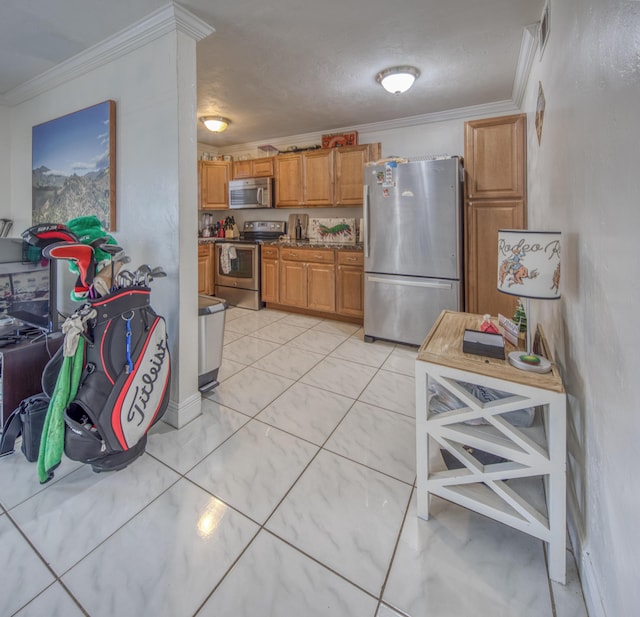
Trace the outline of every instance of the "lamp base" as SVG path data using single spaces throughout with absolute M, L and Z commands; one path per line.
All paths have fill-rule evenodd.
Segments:
M 519 369 L 532 372 L 545 373 L 551 371 L 551 363 L 546 358 L 533 354 L 529 354 L 523 351 L 514 351 L 509 353 L 508 357 L 510 364 Z

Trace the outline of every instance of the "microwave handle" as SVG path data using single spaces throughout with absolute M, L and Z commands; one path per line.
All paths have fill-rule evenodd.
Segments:
M 257 202 L 261 205 L 263 205 L 263 194 L 264 190 L 262 187 L 258 187 L 257 190 Z

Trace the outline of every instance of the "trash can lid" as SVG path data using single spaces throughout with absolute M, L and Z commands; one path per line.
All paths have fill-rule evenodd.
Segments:
M 198 298 L 199 308 L 198 312 L 199 316 L 215 313 L 223 311 L 227 308 L 227 302 L 223 299 L 207 295 L 199 294 Z

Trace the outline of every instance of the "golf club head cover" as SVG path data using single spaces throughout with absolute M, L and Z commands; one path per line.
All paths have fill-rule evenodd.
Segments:
M 66 225 L 53 223 L 42 223 L 31 227 L 24 231 L 21 236 L 25 242 L 38 248 L 42 249 L 51 244 L 61 242 L 78 242 L 78 238 L 76 234 L 69 229 Z
M 43 256 L 52 259 L 61 259 L 71 261 L 77 265 L 81 282 L 83 287 L 89 288 L 93 281 L 95 270 L 94 250 L 92 246 L 78 242 L 60 242 L 46 246 L 43 251 Z

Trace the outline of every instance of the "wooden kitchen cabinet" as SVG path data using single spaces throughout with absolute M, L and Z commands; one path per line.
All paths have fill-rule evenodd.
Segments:
M 358 206 L 363 204 L 364 166 L 367 162 L 380 159 L 381 148 L 379 143 L 354 146 L 349 146 L 334 149 L 334 205 L 339 206 Z
M 497 289 L 497 245 L 499 229 L 521 229 L 526 227 L 526 114 L 465 122 L 465 214 L 464 218 L 465 234 L 465 304 L 467 312 L 496 315 L 500 313 L 511 318 L 515 312 L 517 298 L 501 293 Z
M 280 263 L 280 303 L 283 304 L 301 308 L 307 308 L 308 301 L 307 290 L 307 272 L 305 263 L 282 260 Z
M 276 157 L 275 175 L 276 193 L 276 207 L 323 206 L 333 206 L 333 152 L 329 150 L 316 150 L 308 152 L 289 154 Z
M 495 316 L 500 313 L 510 318 L 514 315 L 517 298 L 497 291 L 498 243 L 498 229 L 519 229 L 524 227 L 523 213 L 524 209 L 522 200 L 502 200 L 496 201 L 484 200 L 472 201 L 467 203 L 467 224 L 472 232 L 468 234 L 468 253 L 466 261 L 467 299 L 467 311 L 478 312 L 469 306 L 478 306 L 483 314 L 488 313 Z
M 275 303 L 279 303 L 279 251 L 278 247 L 270 246 L 263 246 L 262 250 L 261 267 L 261 298 L 263 302 Z
M 200 204 L 200 209 L 224 209 L 228 208 L 228 183 L 230 178 L 231 168 L 231 162 L 225 161 L 199 161 L 199 182 Z
M 472 121 L 465 123 L 465 164 L 467 175 L 466 191 L 468 199 L 478 199 L 523 198 L 525 193 L 526 157 L 525 145 L 526 127 L 526 114 Z
M 213 255 L 214 243 L 207 243 L 198 245 L 198 294 L 214 295 L 214 278 Z
M 334 253 L 332 249 L 283 248 L 280 252 L 280 304 L 324 312 L 333 312 L 335 308 L 335 276 Z
M 276 207 L 297 207 L 303 205 L 303 159 L 301 153 L 290 154 L 277 156 L 275 163 L 275 203 Z
M 275 156 L 276 207 L 314 207 L 357 206 L 363 204 L 364 166 L 368 161 L 380 159 L 381 143 L 336 148 L 321 149 Z
M 337 251 L 336 296 L 336 312 L 339 314 L 362 318 L 364 314 L 364 256 L 362 252 L 356 251 Z
M 307 308 L 318 311 L 329 312 L 334 312 L 336 307 L 335 297 L 336 293 L 335 274 L 335 266 L 310 262 L 306 264 L 307 272 Z
M 334 176 L 333 171 L 333 149 L 322 149 L 303 153 L 303 203 L 307 206 L 326 206 L 331 207 L 333 203 Z
M 233 179 L 240 179 L 260 177 L 270 177 L 274 175 L 274 157 L 262 157 L 264 158 L 246 160 L 233 162 Z

